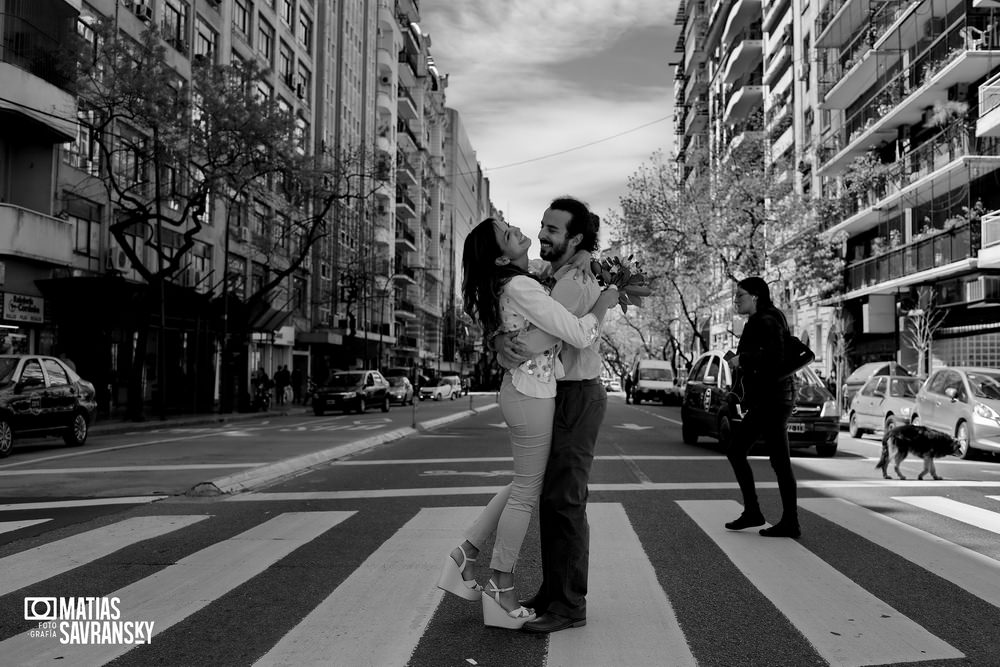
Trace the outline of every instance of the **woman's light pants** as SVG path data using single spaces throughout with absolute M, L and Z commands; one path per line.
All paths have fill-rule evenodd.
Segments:
M 555 398 L 532 398 L 521 393 L 513 386 L 510 374 L 505 373 L 500 392 L 500 410 L 509 430 L 513 459 L 514 477 L 512 483 L 499 492 L 488 504 L 467 533 L 466 539 L 480 551 L 491 535 L 497 533 L 490 568 L 503 572 L 513 572 L 534 508 L 538 502 L 550 449 L 555 402 Z

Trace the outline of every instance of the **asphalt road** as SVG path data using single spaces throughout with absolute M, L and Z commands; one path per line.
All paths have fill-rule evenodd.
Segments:
M 321 418 L 300 414 L 230 425 L 97 437 L 82 452 L 50 445 L 20 452 L 0 465 L 0 628 L 3 664 L 40 664 L 61 658 L 66 664 L 203 665 L 795 665 L 1000 665 L 1000 647 L 994 639 L 1000 621 L 1000 466 L 993 459 L 939 462 L 943 482 L 884 481 L 873 467 L 881 446 L 876 439 L 841 436 L 841 451 L 832 460 L 798 450 L 793 457 L 800 490 L 802 541 L 775 540 L 720 528 L 739 512 L 739 494 L 724 456 L 713 443 L 681 444 L 678 407 L 630 406 L 612 395 L 592 475 L 590 513 L 592 550 L 588 626 L 543 637 L 482 627 L 478 605 L 442 595 L 434 586 L 442 559 L 493 492 L 509 481 L 511 467 L 502 419 L 487 395 L 468 403 L 421 404 L 417 409 L 431 427 L 362 448 L 356 442 L 412 426 L 404 411 L 356 416 Z M 61 644 L 58 638 L 27 636 L 37 623 L 23 619 L 25 596 L 63 597 L 118 596 L 123 620 L 153 622 L 152 643 L 134 646 Z M 541 576 L 536 521 L 532 521 L 517 569 L 518 590 L 530 592 Z M 218 495 L 184 495 L 203 482 L 226 482 L 269 465 L 275 474 L 247 491 Z M 767 518 L 777 520 L 780 506 L 767 460 L 756 458 L 753 465 Z M 301 456 L 325 456 L 299 472 L 279 469 L 282 455 Z M 488 558 L 478 559 L 477 578 L 488 579 Z M 903 467 L 915 475 L 921 466 L 913 459 Z M 67 507 L 66 500 L 103 503 Z

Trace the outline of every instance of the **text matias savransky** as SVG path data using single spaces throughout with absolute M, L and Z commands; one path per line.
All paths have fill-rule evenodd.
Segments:
M 57 637 L 61 644 L 92 645 L 122 644 L 131 645 L 151 643 L 154 621 L 121 620 L 121 600 L 117 597 L 25 597 L 24 602 L 24 616 L 26 620 L 38 622 L 38 627 L 29 631 L 31 637 Z

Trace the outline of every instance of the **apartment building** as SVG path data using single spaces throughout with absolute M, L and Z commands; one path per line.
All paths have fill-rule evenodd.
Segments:
M 813 163 L 816 185 L 825 195 L 844 197 L 846 211 L 826 232 L 845 236 L 846 266 L 843 296 L 835 300 L 851 337 L 850 366 L 877 359 L 894 358 L 915 369 L 917 357 L 903 334 L 906 313 L 921 304 L 920 291 L 934 293 L 934 305 L 947 313 L 942 326 L 935 334 L 931 353 L 936 364 L 1000 365 L 1000 315 L 996 210 L 1000 208 L 998 130 L 991 93 L 1000 67 L 1000 16 L 996 4 L 987 0 L 905 1 L 870 3 L 866 0 L 833 0 L 818 7 L 812 34 L 818 96 L 817 149 Z
M 105 410 L 121 406 L 131 392 L 150 402 L 161 392 L 169 409 L 210 409 L 220 399 L 226 409 L 235 406 L 252 370 L 287 366 L 316 377 L 333 368 L 398 365 L 434 370 L 457 351 L 444 352 L 447 281 L 454 279 L 451 201 L 469 198 L 449 187 L 445 78 L 429 58 L 430 38 L 421 30 L 416 0 L 66 0 L 6 3 L 1 27 L 5 37 L 0 55 L 1 108 L 7 121 L 0 135 L 0 290 L 3 294 L 0 336 L 4 350 L 50 352 L 61 346 L 100 389 Z M 255 94 L 294 114 L 296 139 L 304 156 L 355 152 L 358 172 L 371 174 L 361 188 L 375 195 L 335 207 L 327 218 L 328 231 L 299 267 L 268 292 L 267 302 L 249 310 L 244 301 L 293 260 L 287 241 L 259 245 L 289 225 L 276 198 L 265 192 L 227 204 L 221 192 L 211 196 L 188 263 L 155 295 L 147 293 L 143 280 L 108 229 L 117 214 L 103 193 L 103 177 L 92 120 L 71 93 L 71 84 L 54 64 L 73 33 L 90 41 L 99 16 L 113 21 L 118 33 L 135 39 L 150 25 L 159 28 L 167 61 L 181 79 L 189 77 L 196 58 L 223 64 L 257 63 L 266 73 Z M 141 259 L 150 257 L 151 240 L 135 236 L 129 243 Z M 141 388 L 128 386 L 137 366 L 143 367 Z M 231 387 L 219 382 L 227 366 L 238 381 Z M 135 337 L 145 321 L 148 341 Z

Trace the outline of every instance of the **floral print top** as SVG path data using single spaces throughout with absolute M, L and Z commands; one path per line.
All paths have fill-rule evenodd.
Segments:
M 595 316 L 589 313 L 579 318 L 575 316 L 559 303 L 550 297 L 547 289 L 537 281 L 526 276 L 515 276 L 505 286 L 500 298 L 501 333 L 524 331 L 535 327 L 554 337 L 551 345 L 511 371 L 514 387 L 528 396 L 543 398 L 554 397 L 556 392 L 556 380 L 563 376 L 563 369 L 558 354 L 563 341 L 577 348 L 587 347 L 596 340 L 600 332 L 599 322 Z

